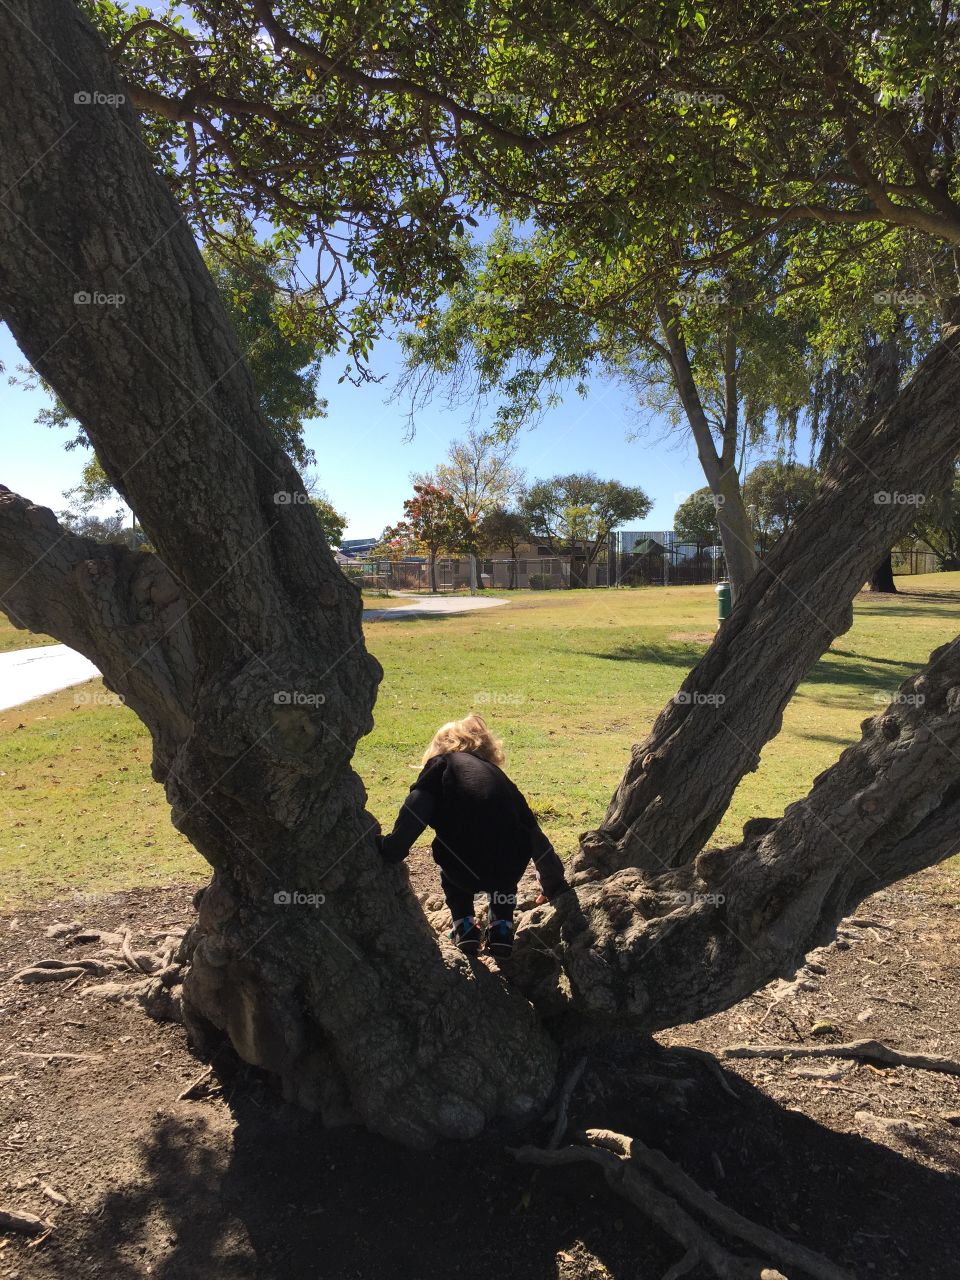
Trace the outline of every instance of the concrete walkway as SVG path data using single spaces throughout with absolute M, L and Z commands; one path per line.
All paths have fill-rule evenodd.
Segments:
M 465 596 L 423 594 L 402 598 L 411 600 L 410 604 L 399 605 L 388 609 L 363 609 L 363 621 L 374 621 L 420 617 L 438 614 L 459 614 L 507 604 L 507 599 L 482 595 L 474 597 Z
M 5 710 L 97 677 L 100 673 L 93 663 L 82 655 L 62 644 L 36 647 L 0 654 L 0 710 Z M 363 621 L 375 621 L 429 616 L 435 614 L 458 614 L 507 604 L 507 599 L 482 596 L 477 597 L 418 595 L 409 597 L 410 603 L 387 609 L 364 609 Z
M 36 647 L 0 654 L 0 711 L 86 681 L 99 675 L 98 669 L 87 658 L 64 645 Z

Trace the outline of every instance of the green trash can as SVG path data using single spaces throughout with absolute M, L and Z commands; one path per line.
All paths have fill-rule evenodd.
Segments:
M 718 623 L 720 623 L 729 616 L 732 608 L 732 590 L 731 583 L 727 580 L 721 580 L 715 588 L 718 599 Z

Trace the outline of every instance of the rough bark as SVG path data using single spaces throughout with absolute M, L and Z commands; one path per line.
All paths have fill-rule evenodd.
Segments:
M 0 78 L 10 109 L 0 118 L 0 310 L 24 353 L 85 427 L 113 484 L 135 510 L 157 554 L 144 560 L 61 536 L 51 514 L 4 495 L 2 589 L 20 620 L 74 643 L 100 663 L 109 684 L 129 696 L 154 733 L 156 774 L 165 784 L 175 822 L 216 870 L 203 899 L 183 1007 L 195 1038 L 208 1045 L 226 1033 L 241 1056 L 279 1074 L 290 1097 L 412 1142 L 477 1132 L 494 1116 L 516 1116 L 542 1103 L 552 1085 L 554 1049 L 525 1001 L 488 972 L 474 971 L 450 946 L 438 946 L 401 870 L 384 870 L 372 842 L 376 828 L 350 761 L 357 739 L 368 730 L 380 669 L 362 645 L 360 594 L 337 569 L 298 476 L 261 421 L 249 373 L 189 229 L 150 161 L 127 103 L 75 100 L 75 94 L 124 94 L 99 38 L 68 0 L 30 1 L 0 16 Z M 113 304 L 74 302 L 80 292 L 114 296 Z M 284 892 L 314 895 L 317 905 L 276 900 Z M 496 1038 L 473 1034 L 485 1019 L 501 1028 Z
M 630 763 L 598 830 L 585 835 L 576 869 L 589 878 L 633 865 L 653 875 L 694 858 L 719 823 L 743 774 L 757 767 L 762 746 L 779 730 L 784 708 L 807 670 L 852 622 L 852 601 L 882 554 L 913 522 L 917 508 L 912 498 L 941 485 L 960 449 L 960 419 L 954 410 L 960 394 L 960 330 L 953 329 L 925 359 L 910 382 L 877 421 L 867 423 L 844 445 L 827 469 L 819 493 L 762 564 L 708 650 L 659 717 L 645 741 L 633 746 Z
M 728 1007 L 774 977 L 793 974 L 807 952 L 832 938 L 837 923 L 863 898 L 894 881 L 948 857 L 960 848 L 960 638 L 934 652 L 923 671 L 905 682 L 887 709 L 864 722 L 862 739 L 816 780 L 808 797 L 788 807 L 781 819 L 752 819 L 739 845 L 702 852 L 692 863 L 647 880 L 636 869 L 622 870 L 597 883 L 588 883 L 532 914 L 517 957 L 518 979 L 544 1013 L 572 1021 L 627 1022 L 648 1031 L 698 1019 Z

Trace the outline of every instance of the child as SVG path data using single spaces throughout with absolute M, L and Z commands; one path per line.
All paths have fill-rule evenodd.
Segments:
M 440 868 L 441 886 L 453 919 L 452 939 L 464 953 L 476 955 L 482 937 L 474 913 L 474 897 L 479 891 L 489 895 L 489 921 L 483 937 L 488 951 L 498 957 L 510 956 L 513 943 L 513 918 L 518 882 L 532 857 L 544 897 L 550 900 L 566 889 L 563 866 L 520 791 L 501 769 L 505 754 L 480 715 L 472 714 L 461 720 L 447 723 L 438 730 L 421 761 L 422 769 L 401 809 L 391 834 L 378 840 L 382 856 L 389 862 L 400 862 L 427 825 L 434 827 L 433 856 Z

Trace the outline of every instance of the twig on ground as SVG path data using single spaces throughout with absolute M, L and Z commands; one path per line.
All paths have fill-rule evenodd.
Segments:
M 206 1068 L 202 1074 L 177 1095 L 176 1101 L 181 1101 L 188 1100 L 193 1094 L 202 1085 L 212 1076 L 213 1070 L 212 1066 Z
M 905 1051 L 898 1051 L 881 1042 L 873 1040 L 864 1040 L 842 1044 L 806 1045 L 734 1045 L 723 1048 L 722 1053 L 725 1058 L 811 1058 L 834 1057 L 866 1062 L 875 1061 L 886 1065 L 907 1067 L 955 1075 L 960 1075 L 960 1061 L 943 1057 L 926 1055 Z
M 547 1146 L 548 1151 L 555 1149 L 566 1131 L 568 1124 L 568 1111 L 571 1098 L 574 1091 L 582 1076 L 587 1064 L 587 1056 L 582 1056 L 568 1075 L 563 1085 L 558 1098 L 556 1119 Z

